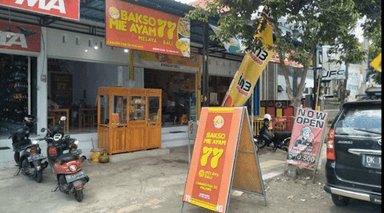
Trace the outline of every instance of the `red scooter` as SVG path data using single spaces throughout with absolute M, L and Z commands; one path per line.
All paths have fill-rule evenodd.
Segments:
M 80 157 L 81 152 L 82 153 L 81 149 L 77 149 L 78 145 L 78 140 L 72 138 L 68 135 L 63 136 L 65 135 L 61 130 L 61 122 L 58 123 L 58 124 L 48 131 L 44 139 L 48 144 L 47 149 L 47 156 L 49 164 L 53 172 L 57 178 L 58 184 L 54 192 L 58 189 L 63 192 L 67 194 L 72 193 L 77 201 L 80 202 L 83 200 L 83 188 L 85 184 L 89 181 L 89 178 L 83 170 L 81 164 L 86 158 L 85 156 Z M 61 120 L 62 121 L 66 119 L 63 116 Z M 40 131 L 44 132 L 46 130 L 44 128 Z

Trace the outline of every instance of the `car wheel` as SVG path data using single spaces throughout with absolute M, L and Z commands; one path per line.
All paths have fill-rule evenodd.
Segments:
M 350 200 L 350 198 L 339 195 L 332 194 L 331 197 L 332 195 L 332 200 L 335 205 L 338 206 L 345 206 L 349 204 Z

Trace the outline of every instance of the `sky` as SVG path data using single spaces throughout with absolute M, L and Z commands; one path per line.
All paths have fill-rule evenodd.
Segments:
M 175 1 L 187 4 L 193 2 L 197 0 L 175 0 Z

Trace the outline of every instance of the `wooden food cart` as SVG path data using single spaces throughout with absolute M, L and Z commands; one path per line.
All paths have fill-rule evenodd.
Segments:
M 97 123 L 98 127 L 98 147 L 106 150 L 110 154 L 157 148 L 161 148 L 161 89 L 146 89 L 122 87 L 98 87 Z

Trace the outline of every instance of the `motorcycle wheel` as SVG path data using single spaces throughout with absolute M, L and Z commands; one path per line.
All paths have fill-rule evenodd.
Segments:
M 68 185 L 67 183 L 64 175 L 59 175 L 58 179 L 59 189 L 62 192 L 68 194 L 70 193 L 70 188 L 69 190 Z
M 284 139 L 282 143 L 282 149 L 287 152 L 289 151 L 289 143 L 291 138 L 289 137 L 285 139 Z
M 14 159 L 17 164 L 19 164 L 20 158 L 20 153 L 17 151 L 15 151 L 14 155 Z
M 264 148 L 267 144 L 264 139 L 259 138 L 257 142 L 257 146 L 260 148 Z
M 274 142 L 273 147 L 273 152 L 277 152 L 276 151 L 278 147 L 277 141 L 276 144 Z
M 39 183 L 41 183 L 43 179 L 42 171 L 36 171 L 35 173 L 35 177 L 34 177 L 36 182 Z
M 31 168 L 30 164 L 27 159 L 25 159 L 23 160 L 21 166 L 22 164 L 22 172 L 24 175 L 28 175 L 30 174 L 30 170 Z
M 78 202 L 82 202 L 82 201 L 84 197 L 83 193 L 83 189 L 79 190 L 75 190 L 74 196 L 75 198 Z

